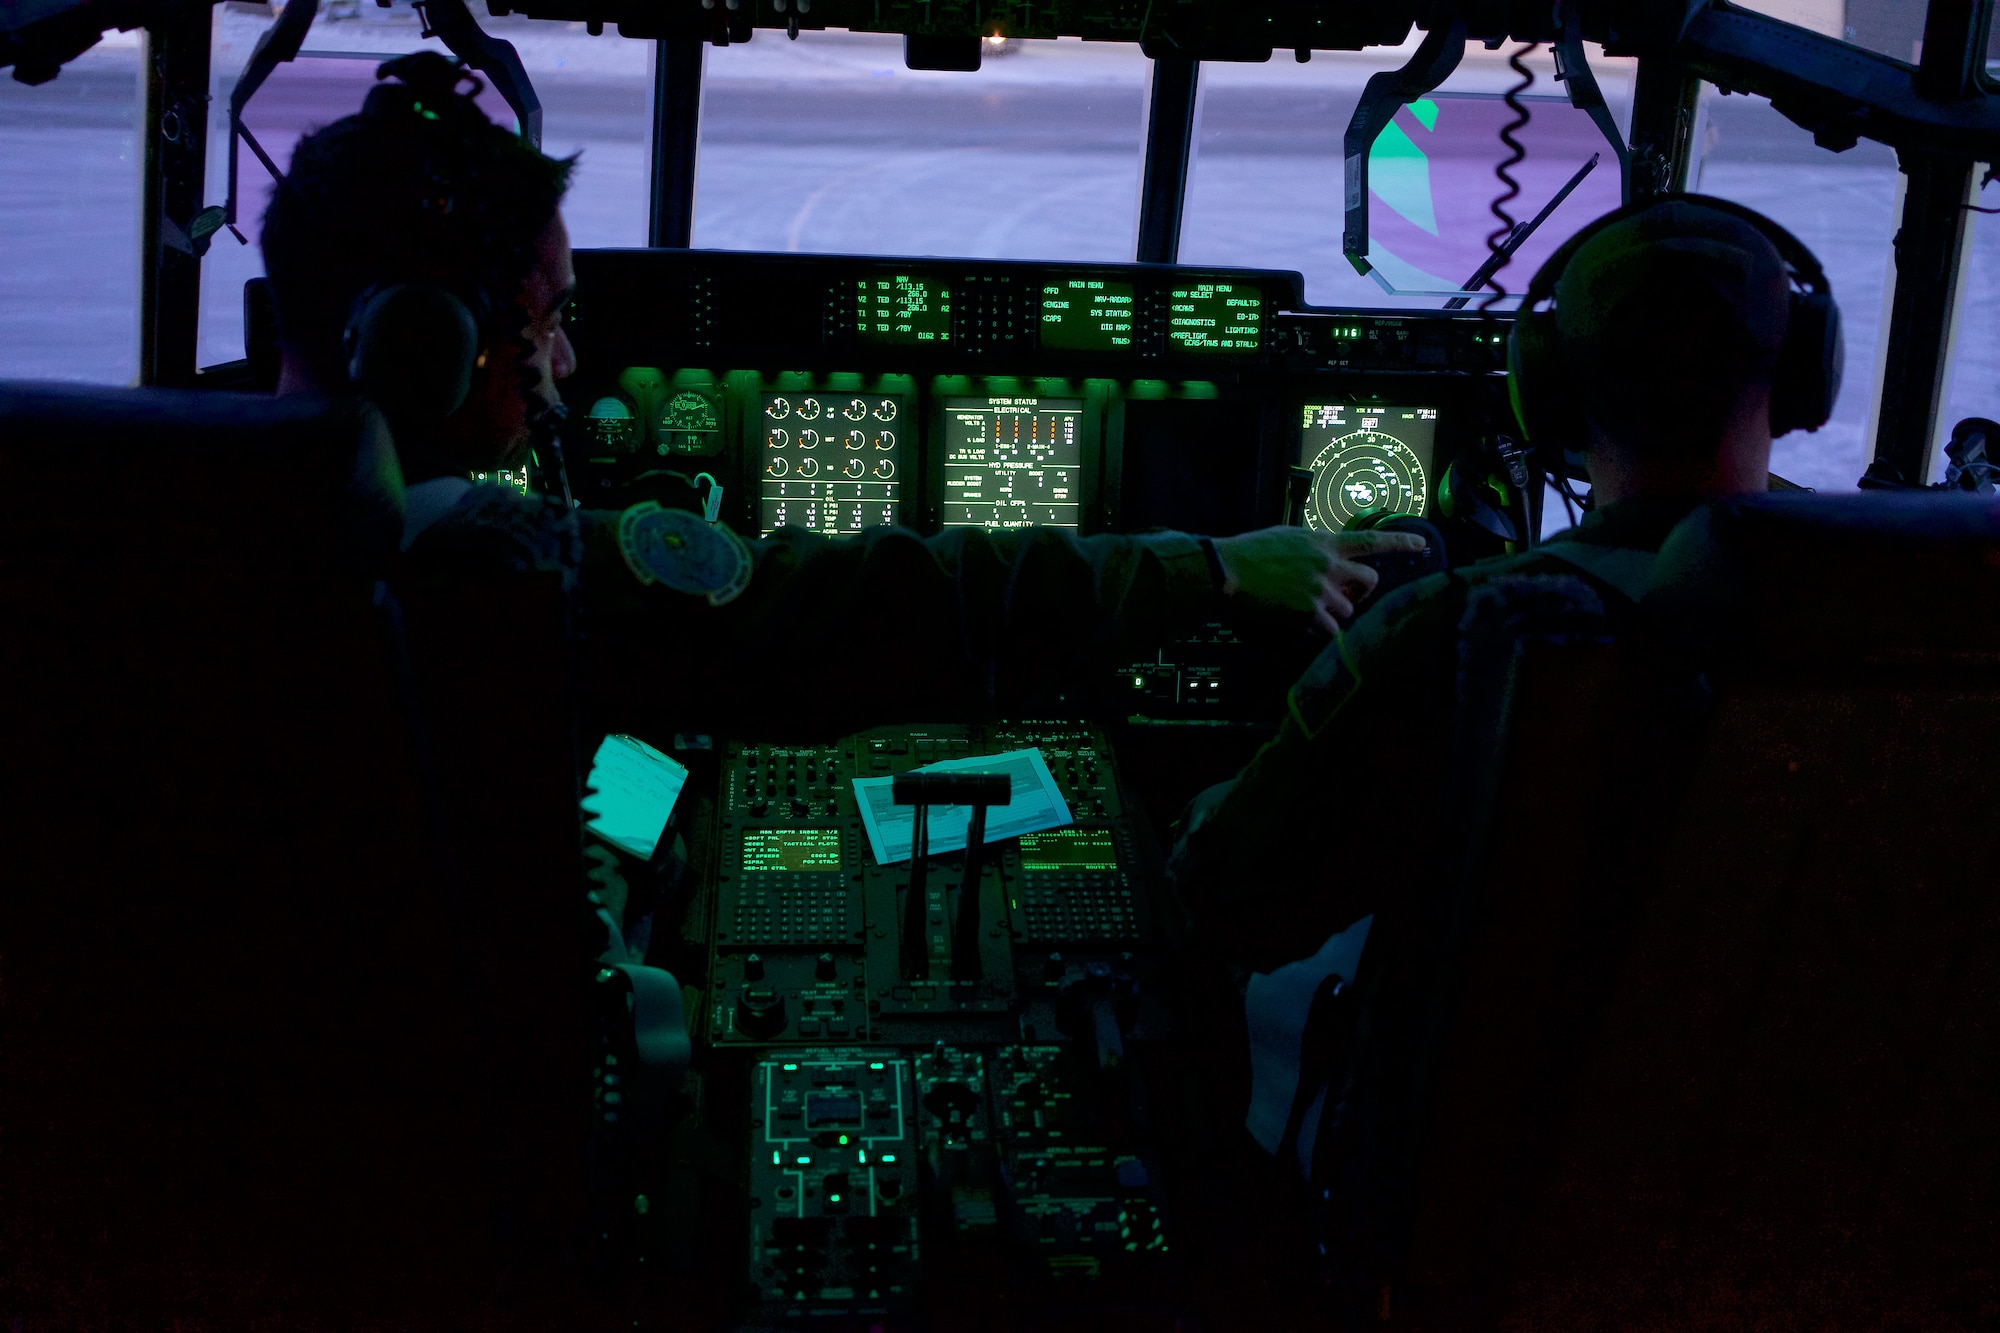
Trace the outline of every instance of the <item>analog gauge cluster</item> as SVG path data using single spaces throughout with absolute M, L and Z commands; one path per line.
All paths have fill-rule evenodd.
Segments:
M 1300 459 L 1313 478 L 1303 517 L 1307 527 L 1327 531 L 1343 531 L 1365 515 L 1382 512 L 1423 516 L 1428 510 L 1438 411 L 1427 408 L 1386 408 L 1369 405 L 1329 404 L 1304 407 Z
M 829 534 L 851 533 L 900 521 L 906 401 L 902 395 L 807 392 L 766 393 L 761 396 L 760 528 L 767 534 L 781 527 L 802 527 Z
M 713 455 L 723 448 L 722 411 L 719 397 L 713 389 L 673 389 L 661 384 L 639 384 L 632 393 L 620 392 L 597 397 L 583 414 L 580 424 L 593 457 L 615 458 L 650 453 L 657 455 Z

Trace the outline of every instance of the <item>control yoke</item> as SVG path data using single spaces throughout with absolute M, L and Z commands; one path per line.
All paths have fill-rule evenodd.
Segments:
M 1011 780 L 1004 774 L 950 773 L 905 773 L 893 778 L 891 792 L 894 804 L 914 806 L 911 866 L 902 939 L 903 969 L 907 980 L 927 980 L 929 971 L 927 879 L 928 813 L 931 806 L 970 806 L 971 812 L 957 912 L 952 935 L 952 979 L 962 982 L 979 979 L 981 968 L 979 949 L 980 930 L 979 887 L 983 871 L 983 849 L 988 807 L 1007 804 L 1011 798 Z

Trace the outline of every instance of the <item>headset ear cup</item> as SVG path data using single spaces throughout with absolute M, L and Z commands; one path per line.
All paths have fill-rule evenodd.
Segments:
M 1523 310 L 1516 318 L 1508 343 L 1508 379 L 1510 400 L 1517 424 L 1534 455 L 1551 470 L 1560 465 L 1563 451 L 1583 451 L 1586 435 L 1582 412 L 1568 379 L 1555 312 Z
M 1773 372 L 1771 394 L 1771 431 L 1774 439 L 1796 430 L 1815 431 L 1829 421 L 1840 388 L 1844 366 L 1844 345 L 1838 307 L 1826 291 L 1793 292 L 1788 328 Z
M 465 303 L 438 283 L 412 282 L 373 288 L 358 300 L 343 339 L 350 381 L 382 411 L 392 425 L 430 425 L 443 421 L 459 408 L 468 394 L 479 341 L 476 321 Z

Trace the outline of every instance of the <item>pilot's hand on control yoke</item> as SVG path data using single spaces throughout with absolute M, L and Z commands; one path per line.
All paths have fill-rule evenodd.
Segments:
M 1418 534 L 1384 531 L 1330 533 L 1280 525 L 1214 541 L 1225 577 L 1223 591 L 1253 604 L 1291 612 L 1307 612 L 1327 633 L 1336 633 L 1339 623 L 1353 618 L 1355 604 L 1367 596 L 1378 582 L 1377 570 L 1357 562 L 1356 557 L 1383 552 L 1415 553 L 1426 548 L 1426 540 Z

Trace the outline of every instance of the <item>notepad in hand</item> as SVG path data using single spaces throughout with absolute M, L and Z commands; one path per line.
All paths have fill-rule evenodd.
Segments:
M 651 860 L 689 772 L 682 764 L 633 736 L 607 735 L 596 753 L 587 782 L 589 791 L 581 803 L 588 831 L 640 860 Z

